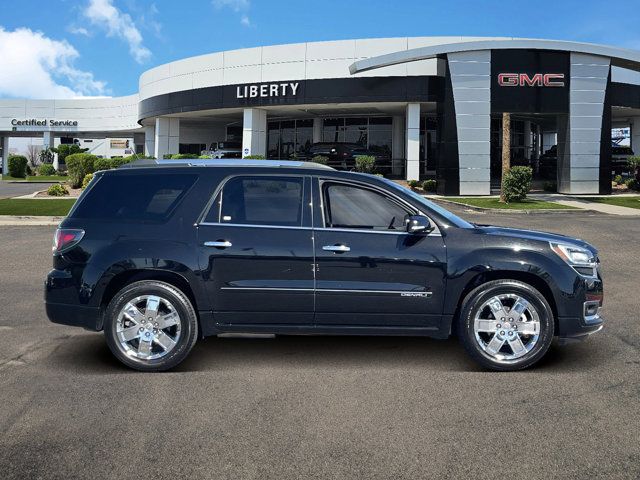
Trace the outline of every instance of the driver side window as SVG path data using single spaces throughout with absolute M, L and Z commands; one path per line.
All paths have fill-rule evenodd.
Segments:
M 324 183 L 323 188 L 325 215 L 325 228 L 348 228 L 368 230 L 398 230 L 403 231 L 405 227 L 404 219 L 410 212 L 388 197 L 373 190 L 361 187 L 336 183 Z

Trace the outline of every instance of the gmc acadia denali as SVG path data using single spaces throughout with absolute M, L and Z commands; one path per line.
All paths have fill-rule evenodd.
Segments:
M 543 358 L 554 337 L 581 338 L 602 329 L 603 286 L 597 250 L 583 241 L 555 234 L 468 223 L 430 201 L 386 179 L 370 175 L 336 171 L 323 165 L 289 161 L 212 160 L 208 166 L 153 164 L 98 173 L 54 234 L 53 269 L 46 278 L 45 298 L 48 317 L 53 322 L 104 332 L 110 350 L 124 364 L 142 371 L 170 370 L 186 357 L 198 338 L 225 333 L 397 335 L 418 335 L 441 338 L 456 334 L 470 355 L 485 368 L 504 371 L 527 368 Z

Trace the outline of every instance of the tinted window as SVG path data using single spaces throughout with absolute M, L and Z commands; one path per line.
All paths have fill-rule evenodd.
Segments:
M 292 177 L 277 177 L 236 177 L 228 181 L 224 186 L 220 197 L 212 206 L 204 221 L 225 223 L 285 226 L 300 226 L 302 222 L 303 179 Z
M 404 230 L 404 218 L 409 212 L 388 197 L 377 192 L 364 188 L 339 184 L 326 184 L 324 188 L 325 216 L 326 227 L 339 228 L 353 228 L 383 230 Z
M 197 175 L 187 174 L 157 174 L 150 172 L 146 174 L 114 175 L 105 175 L 94 185 L 72 213 L 72 217 L 83 218 L 93 218 L 107 220 L 125 220 L 158 222 L 163 221 L 168 217 L 197 179 Z

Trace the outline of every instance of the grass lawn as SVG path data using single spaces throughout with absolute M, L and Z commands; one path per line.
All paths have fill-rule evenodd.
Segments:
M 600 203 L 631 208 L 640 209 L 640 196 L 624 196 L 626 197 L 618 196 L 612 196 L 609 197 L 586 198 L 586 200 L 595 202 Z
M 69 178 L 66 176 L 55 175 L 49 176 L 28 176 L 26 179 L 22 178 L 17 178 L 11 177 L 7 175 L 3 175 L 1 180 L 10 181 L 16 181 L 39 182 L 66 182 Z
M 574 207 L 570 207 L 551 202 L 531 199 L 526 199 L 521 202 L 514 202 L 507 204 L 500 202 L 498 198 L 480 198 L 458 197 L 445 197 L 446 200 L 466 205 L 477 207 L 501 209 L 520 210 L 549 209 L 575 209 Z
M 0 215 L 36 216 L 66 216 L 76 199 L 44 199 L 40 200 L 36 199 L 0 199 Z

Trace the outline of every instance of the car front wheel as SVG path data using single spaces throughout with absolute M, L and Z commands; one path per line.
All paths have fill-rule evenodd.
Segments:
M 497 280 L 483 284 L 469 293 L 463 302 L 458 322 L 458 334 L 467 352 L 481 365 L 492 370 L 505 371 L 521 370 L 532 366 L 544 356 L 552 342 L 554 331 L 554 315 L 544 296 L 537 290 L 528 284 L 513 280 Z
M 194 308 L 186 295 L 174 286 L 163 282 L 146 280 L 129 284 L 116 294 L 106 309 L 104 331 L 107 343 L 113 354 L 123 363 L 132 368 L 143 371 L 164 371 L 178 365 L 190 352 L 197 339 L 198 329 L 197 317 Z

